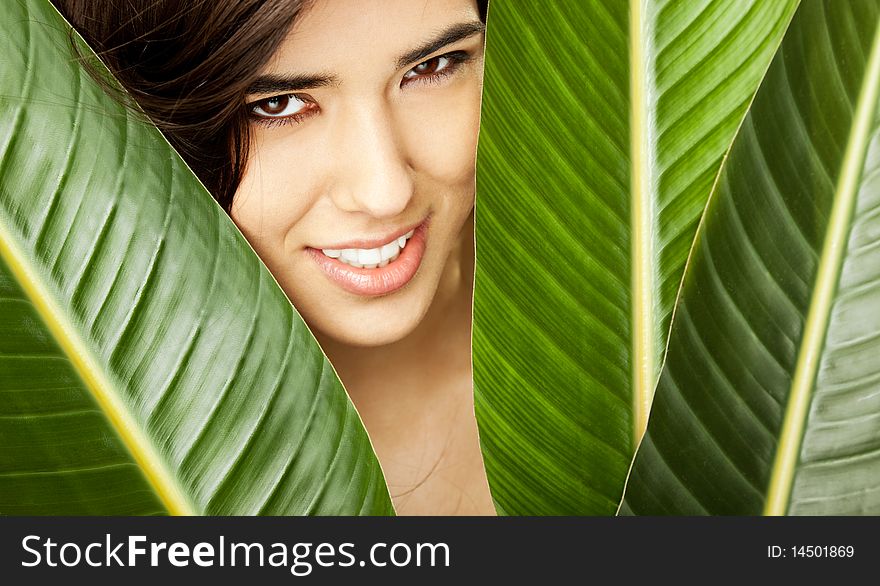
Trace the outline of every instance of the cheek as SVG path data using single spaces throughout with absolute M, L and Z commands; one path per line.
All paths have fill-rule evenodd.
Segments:
M 434 180 L 450 186 L 467 186 L 474 181 L 476 154 L 480 115 L 480 92 L 478 86 L 468 86 L 433 104 L 424 104 L 407 110 L 405 128 L 411 129 L 408 138 L 409 150 L 413 157 L 413 163 L 419 172 L 427 174 Z
M 297 223 L 308 213 L 313 199 L 309 194 L 315 192 L 314 174 L 300 171 L 314 168 L 313 162 L 308 160 L 308 154 L 288 143 L 294 142 L 281 137 L 276 140 L 261 140 L 251 147 L 247 168 L 233 200 L 231 215 L 241 231 L 262 256 L 262 249 L 278 251 L 280 243 Z

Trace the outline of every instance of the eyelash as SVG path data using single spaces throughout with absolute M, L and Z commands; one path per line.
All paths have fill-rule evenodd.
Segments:
M 317 105 L 310 97 L 300 94 L 287 94 L 272 96 L 246 105 L 249 116 L 254 122 L 267 128 L 297 124 L 314 114 Z M 434 84 L 439 83 L 456 72 L 460 67 L 471 59 L 470 54 L 465 51 L 454 51 L 446 54 L 439 55 L 415 65 L 407 73 L 419 66 L 437 59 L 446 59 L 450 61 L 443 70 L 423 76 L 401 80 L 401 86 L 413 83 L 421 83 Z M 271 100 L 288 97 L 304 102 L 308 105 L 303 111 L 292 115 L 281 117 L 272 117 L 256 114 L 253 110 Z
M 286 94 L 267 98 L 247 105 L 249 116 L 254 122 L 269 128 L 291 124 L 298 124 L 313 114 L 317 105 L 310 97 L 300 94 Z M 306 105 L 301 112 L 286 116 L 281 117 L 277 116 L 273 117 L 256 114 L 254 111 L 258 106 L 272 100 L 286 97 L 291 98 L 305 103 Z

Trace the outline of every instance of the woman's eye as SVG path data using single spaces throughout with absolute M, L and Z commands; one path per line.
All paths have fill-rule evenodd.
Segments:
M 285 95 L 283 96 L 277 96 L 259 101 L 253 104 L 252 111 L 255 116 L 262 118 L 282 118 L 293 117 L 305 113 L 311 104 L 293 95 Z
M 404 79 L 409 80 L 440 75 L 447 72 L 453 64 L 453 60 L 450 56 L 444 55 L 430 59 L 415 66 L 404 74 Z

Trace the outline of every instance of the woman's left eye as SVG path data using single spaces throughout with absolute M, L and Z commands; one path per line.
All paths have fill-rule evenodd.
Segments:
M 451 73 L 462 60 L 451 54 L 445 54 L 425 61 L 415 66 L 405 73 L 403 77 L 405 81 L 415 81 L 421 79 L 435 79 Z

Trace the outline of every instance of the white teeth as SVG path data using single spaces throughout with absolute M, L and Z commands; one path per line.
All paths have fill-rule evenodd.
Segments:
M 379 267 L 384 267 L 398 258 L 407 241 L 414 233 L 413 229 L 406 234 L 378 248 L 368 249 L 322 249 L 323 253 L 327 256 L 338 260 L 353 267 L 371 269 Z
M 381 254 L 380 249 L 358 249 L 358 262 L 365 265 L 372 264 L 378 264 L 381 260 Z
M 385 245 L 380 248 L 381 261 L 387 261 L 393 256 L 399 253 L 400 248 L 397 241 Z

